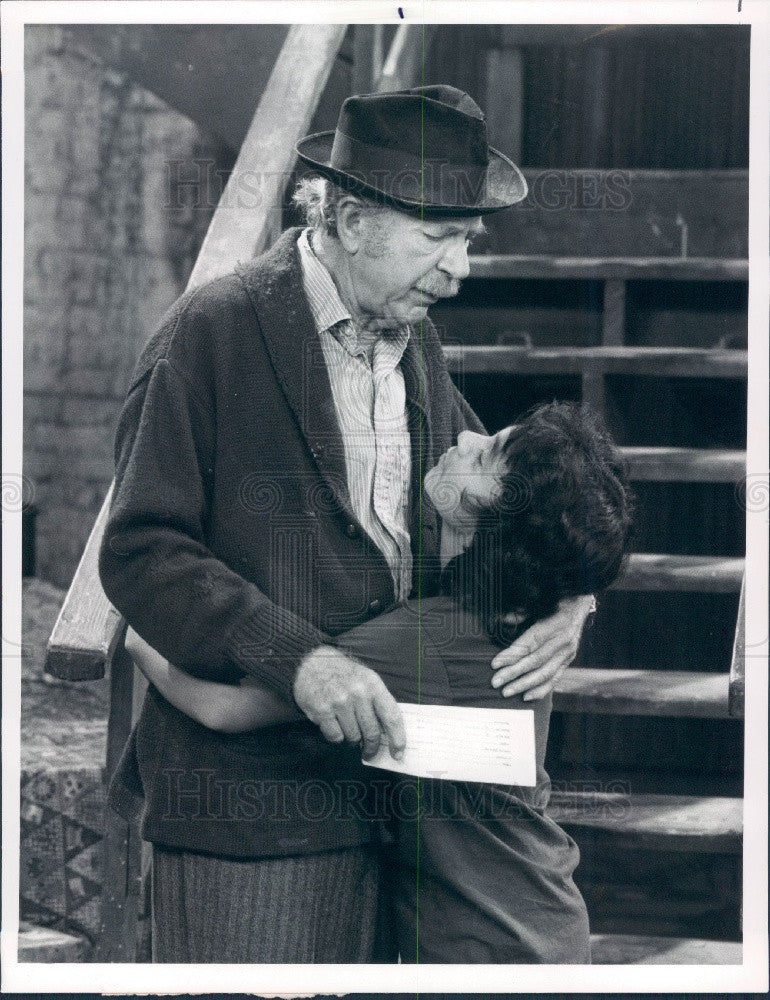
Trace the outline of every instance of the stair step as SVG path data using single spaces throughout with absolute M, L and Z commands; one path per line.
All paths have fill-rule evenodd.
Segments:
M 629 792 L 565 791 L 555 789 L 552 794 L 547 814 L 575 836 L 580 832 L 597 831 L 612 834 L 615 844 L 633 849 L 652 849 L 678 851 L 717 852 L 736 854 L 741 852 L 743 802 L 741 798 L 684 796 L 655 794 L 633 794 Z
M 723 482 L 734 483 L 744 478 L 746 470 L 746 452 L 738 450 L 660 447 L 624 447 L 619 449 L 628 463 L 630 477 L 635 481 L 676 482 Z
M 745 562 L 742 557 L 688 556 L 661 554 L 635 553 L 630 556 L 625 572 L 613 585 L 611 589 L 631 591 L 673 591 L 723 593 L 739 593 L 741 585 Z
M 742 965 L 742 944 L 738 942 L 639 935 L 613 934 L 591 934 L 592 965 L 647 964 Z
M 740 379 L 747 378 L 747 350 L 716 348 L 609 347 L 587 347 L 531 348 L 512 345 L 445 345 L 444 351 L 449 371 L 458 374 L 581 374 L 591 372 L 659 377 L 706 377 Z
M 90 943 L 84 938 L 49 928 L 37 926 L 26 922 L 20 922 L 18 942 L 18 962 L 83 962 L 88 960 L 91 949 Z
M 556 711 L 612 715 L 657 716 L 703 718 L 730 718 L 728 707 L 729 673 L 702 673 L 691 671 L 650 670 L 636 669 L 605 669 L 572 667 L 561 675 L 554 690 L 553 706 Z
M 582 258 L 578 257 L 556 257 L 548 255 L 474 255 L 470 257 L 470 276 L 474 278 L 530 279 L 629 280 L 722 281 L 748 281 L 748 260 L 739 258 L 615 257 Z

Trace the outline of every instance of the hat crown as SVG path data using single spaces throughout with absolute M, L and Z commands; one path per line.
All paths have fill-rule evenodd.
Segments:
M 485 121 L 485 115 L 473 99 L 467 93 L 450 85 L 441 84 L 411 88 L 403 92 L 427 98 L 446 105 L 463 114 L 476 118 L 481 121 Z
M 336 131 L 351 140 L 412 156 L 416 156 L 425 161 L 431 160 L 454 163 L 460 166 L 486 166 L 488 162 L 488 148 L 486 126 L 483 114 L 471 97 L 459 89 L 446 85 L 434 85 L 391 92 L 350 96 L 343 104 Z
M 525 198 L 526 182 L 518 168 L 501 153 L 488 145 L 485 114 L 465 91 L 446 84 L 435 84 L 390 92 L 353 95 L 343 102 L 335 131 L 308 136 L 296 146 L 301 159 L 339 185 L 368 197 L 379 197 L 403 210 L 425 213 L 467 215 L 501 210 Z

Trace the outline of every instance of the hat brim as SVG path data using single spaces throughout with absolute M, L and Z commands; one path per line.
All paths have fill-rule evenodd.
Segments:
M 389 191 L 378 185 L 369 184 L 362 178 L 333 167 L 330 162 L 335 135 L 334 130 L 307 136 L 297 144 L 296 151 L 300 160 L 316 172 L 329 179 L 339 186 L 354 193 L 385 202 L 407 212 L 433 215 L 470 216 L 494 213 L 511 207 L 523 200 L 528 192 L 527 183 L 519 168 L 505 155 L 492 147 L 488 147 L 489 162 L 486 172 L 483 198 L 460 204 L 439 203 L 393 196 Z

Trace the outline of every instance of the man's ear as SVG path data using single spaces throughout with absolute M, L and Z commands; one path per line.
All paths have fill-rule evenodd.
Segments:
M 350 254 L 356 254 L 361 247 L 362 239 L 363 206 L 358 198 L 351 194 L 340 199 L 337 205 L 336 213 L 337 221 L 337 235 L 345 250 Z

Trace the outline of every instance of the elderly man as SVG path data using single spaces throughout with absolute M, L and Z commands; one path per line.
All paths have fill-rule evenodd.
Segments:
M 126 817 L 143 805 L 142 833 L 153 845 L 153 959 L 183 962 L 354 962 L 374 959 L 379 879 L 377 845 L 361 798 L 360 753 L 373 754 L 383 734 L 397 756 L 405 739 L 398 707 L 376 673 L 335 649 L 334 636 L 416 593 L 427 595 L 437 587 L 438 516 L 422 490 L 422 478 L 463 429 L 484 429 L 449 378 L 427 308 L 439 298 L 456 294 L 468 272 L 467 243 L 482 227 L 480 216 L 512 206 L 527 194 L 519 168 L 488 145 L 483 116 L 471 97 L 447 86 L 347 99 L 335 132 L 306 137 L 298 146 L 299 157 L 319 175 L 298 190 L 310 227 L 285 232 L 269 252 L 177 300 L 139 358 L 117 431 L 115 493 L 99 561 L 105 592 L 136 632 L 170 661 L 199 678 L 262 683 L 280 699 L 293 699 L 308 719 L 242 735 L 214 733 L 178 712 L 151 687 L 112 786 L 109 801 Z M 526 691 L 535 698 L 547 692 L 574 655 L 588 608 L 582 599 L 565 605 L 496 657 L 489 679 L 504 695 Z

